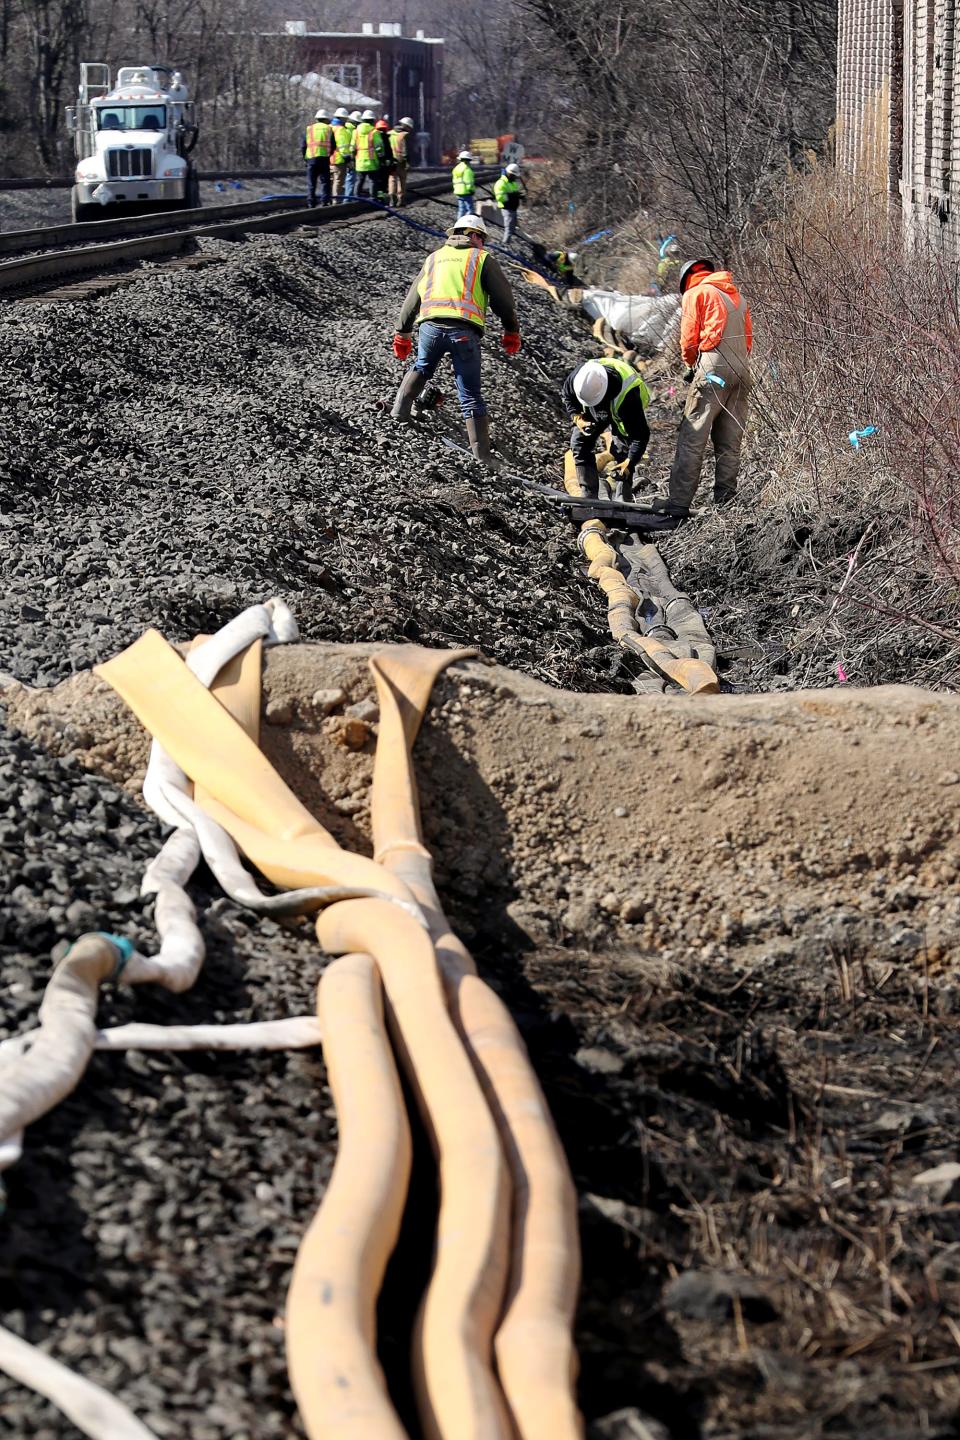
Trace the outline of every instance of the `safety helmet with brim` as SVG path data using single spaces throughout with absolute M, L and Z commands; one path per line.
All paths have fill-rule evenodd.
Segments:
M 511 163 L 506 166 L 505 172 L 508 176 L 515 177 L 519 177 L 522 171 L 518 163 Z
M 678 292 L 682 295 L 694 273 L 700 268 L 707 273 L 713 273 L 719 268 L 717 262 L 711 258 L 697 258 L 685 262 L 681 267 L 678 274 Z
M 467 148 L 458 153 L 458 160 L 469 162 L 473 160 L 472 154 Z
M 488 233 L 486 223 L 479 215 L 470 213 L 458 218 L 451 229 L 455 232 L 475 232 L 485 237 Z
M 358 110 L 355 110 L 349 114 L 349 119 L 354 122 L 360 122 L 363 118 L 362 112 Z
M 346 119 L 350 118 L 349 113 L 346 107 L 340 106 L 334 111 L 334 118 Z
M 591 360 L 581 365 L 574 378 L 573 387 L 576 398 L 584 406 L 593 407 L 602 402 L 606 394 L 611 372 L 597 361 Z
M 368 121 L 372 122 L 376 120 L 376 115 L 374 111 L 370 109 L 363 111 L 360 117 L 361 121 Z
M 398 123 L 399 127 L 405 128 L 410 130 L 414 130 L 414 120 L 410 117 L 402 117 Z
M 315 114 L 315 120 L 327 122 L 330 118 L 328 112 L 324 109 L 320 109 Z

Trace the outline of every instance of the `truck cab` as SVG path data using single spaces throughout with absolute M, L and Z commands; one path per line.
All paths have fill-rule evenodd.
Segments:
M 192 103 L 180 72 L 164 65 L 121 66 L 111 86 L 109 66 L 98 62 L 83 62 L 77 104 L 66 108 L 67 130 L 73 135 L 77 160 L 70 212 L 75 222 L 103 218 L 114 208 L 149 210 L 191 208 L 199 205 L 199 183 L 190 155 L 198 135 Z

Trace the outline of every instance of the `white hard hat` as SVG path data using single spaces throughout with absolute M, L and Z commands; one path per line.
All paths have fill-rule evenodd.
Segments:
M 588 361 L 583 364 L 576 373 L 573 384 L 574 392 L 579 402 L 586 406 L 596 406 L 605 397 L 610 375 L 608 369 L 596 361 Z
M 330 117 L 328 113 L 325 109 L 321 109 L 316 112 L 314 119 L 320 121 L 328 121 Z
M 485 222 L 478 214 L 467 214 L 458 218 L 453 227 L 453 231 L 471 231 L 485 236 L 489 233 Z
M 575 261 L 578 257 L 578 252 L 572 250 L 567 252 L 567 259 L 571 262 Z
M 414 120 L 410 117 L 402 117 L 398 123 L 402 127 L 412 130 L 414 127 Z
M 467 149 L 460 151 L 457 158 L 464 161 L 469 161 L 473 159 L 471 152 Z
M 355 110 L 349 114 L 349 119 L 355 122 L 361 121 L 363 117 L 361 112 L 359 110 Z
M 375 121 L 376 117 L 375 112 L 370 109 L 366 109 L 359 118 L 363 121 Z
M 345 119 L 349 118 L 349 113 L 345 107 L 341 106 L 334 111 L 335 118 Z
M 506 168 L 506 174 L 515 177 L 521 175 L 521 169 L 518 163 L 509 163 Z

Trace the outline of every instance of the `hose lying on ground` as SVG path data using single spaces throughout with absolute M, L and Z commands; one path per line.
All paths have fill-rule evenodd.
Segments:
M 653 635 L 641 634 L 637 616 L 642 597 L 628 582 L 619 569 L 619 557 L 607 537 L 607 526 L 598 519 L 589 519 L 580 526 L 579 547 L 589 562 L 589 574 L 606 594 L 608 604 L 607 618 L 613 640 L 636 655 L 656 674 L 692 694 L 716 693 L 719 689 L 719 681 L 712 667 L 702 659 L 690 656 L 689 648 L 682 641 L 679 647 Z M 564 484 L 568 494 L 580 496 L 586 493 L 576 474 L 575 464 L 571 451 L 566 452 L 564 467 Z M 597 457 L 599 465 L 611 457 L 606 453 Z M 687 600 L 674 590 L 676 599 Z M 656 551 L 654 546 L 646 546 L 645 550 Z M 681 610 L 684 619 L 689 620 L 686 611 Z

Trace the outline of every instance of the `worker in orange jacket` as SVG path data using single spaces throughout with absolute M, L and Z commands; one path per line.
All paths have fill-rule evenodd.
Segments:
M 752 327 L 749 309 L 729 273 L 708 258 L 688 261 L 679 270 L 678 285 L 682 299 L 680 348 L 690 384 L 670 477 L 668 500 L 656 507 L 680 516 L 687 515 L 698 486 L 707 444 L 712 440 L 715 458 L 714 500 L 723 505 L 735 498 L 751 381 L 749 358 L 752 345 Z

